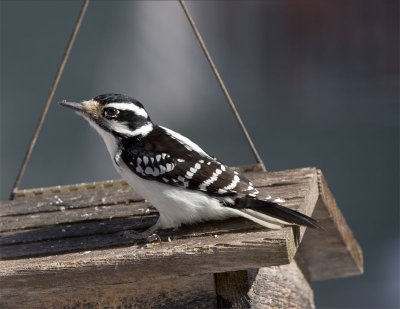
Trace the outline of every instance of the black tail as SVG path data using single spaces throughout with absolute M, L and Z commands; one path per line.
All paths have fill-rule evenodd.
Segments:
M 274 218 L 293 224 L 301 225 L 313 228 L 322 229 L 320 225 L 317 222 L 317 221 L 299 212 L 280 205 L 276 203 L 268 201 L 249 198 L 240 198 L 236 200 L 236 204 L 231 208 L 242 209 L 250 209 L 261 213 Z

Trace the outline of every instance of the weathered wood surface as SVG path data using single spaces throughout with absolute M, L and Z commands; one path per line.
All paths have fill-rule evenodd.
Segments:
M 301 270 L 295 262 L 286 265 L 267 267 L 248 271 L 248 278 L 250 285 L 248 295 L 252 309 L 269 309 L 306 308 L 315 308 L 313 297 L 313 292 L 305 277 Z
M 307 231 L 304 236 L 302 244 L 299 249 L 297 254 L 301 256 L 310 275 L 310 280 L 323 280 L 358 275 L 363 273 L 363 258 L 362 251 L 353 234 L 342 215 L 322 173 L 318 170 L 318 181 L 320 194 L 315 208 L 313 212 L 313 217 L 323 226 L 325 230 L 321 238 L 314 233 Z
M 231 272 L 215 274 L 215 282 L 218 308 L 238 308 L 243 309 L 248 308 L 257 309 L 282 308 L 280 309 L 293 308 L 315 308 L 313 293 L 311 286 L 305 277 L 300 267 L 294 261 L 289 264 L 277 266 L 265 267 L 258 269 L 253 269 Z
M 239 271 L 242 277 L 237 283 L 234 290 L 227 289 L 223 291 L 219 290 L 212 274 L 161 278 L 154 280 L 142 280 L 139 285 L 134 277 L 119 275 L 124 272 L 116 267 L 114 274 L 116 278 L 111 283 L 102 276 L 87 277 L 79 283 L 75 281 L 67 285 L 64 283 L 65 277 L 53 276 L 49 279 L 51 284 L 44 285 L 42 280 L 38 281 L 31 281 L 32 285 L 28 290 L 22 286 L 20 290 L 6 290 L 7 296 L 1 299 L 2 308 L 27 308 L 31 309 L 42 308 L 191 308 L 236 308 L 240 309 L 247 308 L 259 309 L 263 308 L 314 308 L 313 293 L 309 284 L 305 281 L 301 271 L 294 262 L 286 265 L 267 267 L 260 269 L 253 269 L 246 271 Z M 233 303 L 227 302 L 236 296 L 235 292 L 239 292 L 244 297 Z M 232 284 L 232 278 L 225 278 Z M 82 276 L 82 274 L 76 274 L 74 276 Z M 20 291 L 24 291 L 23 298 Z
M 236 271 L 217 273 L 214 275 L 215 281 L 216 294 L 217 304 L 218 308 L 239 308 L 243 309 L 247 308 L 251 308 L 250 299 L 248 295 L 250 285 L 247 270 L 240 270 Z
M 217 308 L 214 279 L 212 274 L 207 274 L 192 276 L 161 278 L 154 280 L 142 280 L 140 284 L 135 281 L 135 277 L 130 277 L 130 272 L 126 276 L 120 275 L 124 272 L 116 267 L 113 275 L 117 278 L 111 282 L 104 276 L 86 277 L 77 284 L 75 281 L 65 283 L 65 277 L 53 276 L 46 279 L 50 280 L 47 285 L 42 281 L 31 281 L 31 287 L 27 288 L 23 285 L 18 289 L 2 289 L 1 292 L 4 296 L 0 299 L 0 308 L 5 309 L 16 309 L 71 308 L 77 309 L 98 308 L 136 308 L 161 308 L 165 309 L 188 308 L 194 309 L 201 308 L 208 309 Z M 78 277 L 83 277 L 82 274 L 74 274 Z
M 25 199 L 0 203 L 0 232 L 1 258 L 12 258 L 44 255 L 84 250 L 90 250 L 104 248 L 110 246 L 125 246 L 130 244 L 137 245 L 137 242 L 119 236 L 122 230 L 131 229 L 140 230 L 151 226 L 158 216 L 154 209 L 148 209 L 149 205 L 134 193 L 129 186 L 120 186 L 116 188 L 105 188 L 98 190 L 84 191 L 78 195 L 74 192 L 49 196 L 30 197 Z M 291 174 L 291 183 L 287 182 L 285 174 L 273 173 L 267 178 L 261 178 L 262 173 L 248 173 L 247 175 L 256 185 L 260 191 L 267 191 L 283 197 L 287 200 L 286 205 L 311 215 L 313 205 L 318 197 L 316 171 L 312 169 L 297 170 Z M 222 222 L 212 222 L 195 226 L 182 228 L 175 232 L 166 231 L 159 234 L 166 239 L 173 238 L 202 237 L 202 241 L 215 239 L 208 235 L 235 232 L 232 238 L 242 237 L 245 241 L 249 240 L 245 233 L 238 232 L 251 231 L 286 240 L 291 231 L 268 231 L 246 220 L 235 219 Z M 293 243 L 289 243 L 287 249 L 290 254 L 294 253 Z M 164 243 L 167 247 L 173 243 Z M 291 188 L 286 192 L 284 188 Z M 278 237 L 276 233 L 283 235 Z
M 143 257 L 151 250 L 155 257 L 158 253 L 165 260 L 164 251 L 166 252 L 180 241 L 188 244 L 183 251 L 196 252 L 195 256 L 200 258 L 211 250 L 219 252 L 238 246 L 236 254 L 240 256 L 240 246 L 243 254 L 247 255 L 247 247 L 257 247 L 262 255 L 259 267 L 287 263 L 292 259 L 296 251 L 292 229 L 288 228 L 278 231 L 268 231 L 249 221 L 237 218 L 225 221 L 213 222 L 182 228 L 177 231 L 165 231 L 160 234 L 164 241 L 161 245 L 149 245 L 149 249 L 142 244 L 120 236 L 120 232 L 127 229 L 145 229 L 154 223 L 157 217 L 157 212 L 138 196 L 124 182 L 118 181 L 116 185 L 109 184 L 99 189 L 73 190 L 65 192 L 62 187 L 52 195 L 39 194 L 13 201 L 0 202 L 0 258 L 10 259 L 67 253 L 79 263 L 79 252 L 98 249 L 93 254 L 93 263 L 98 263 L 96 255 L 106 264 L 113 264 L 113 260 L 107 261 L 107 248 L 112 248 L 112 254 L 117 255 L 138 250 L 147 250 Z M 326 231 L 307 230 L 307 242 L 302 242 L 300 253 L 306 261 L 313 280 L 322 278 L 326 279 L 330 277 L 325 268 L 329 263 L 332 276 L 338 277 L 348 274 L 356 274 L 362 271 L 362 257 L 358 245 L 334 203 L 325 181 L 316 168 L 306 168 L 272 173 L 250 172 L 245 175 L 253 181 L 259 190 L 281 196 L 286 199 L 285 205 L 311 216 L 318 198 L 317 213 L 312 215 L 319 220 Z M 15 269 L 7 267 L 8 271 L 0 275 L 12 275 L 13 271 L 30 271 L 23 260 L 11 260 L 0 265 L 15 265 Z M 241 263 L 236 269 L 255 267 L 254 260 L 247 265 Z M 35 261 L 42 265 L 40 258 L 32 259 L 32 271 L 36 271 Z M 276 258 L 264 257 L 270 248 Z M 324 245 L 329 241 L 335 246 L 331 247 Z M 138 251 L 134 261 L 138 261 L 140 255 Z M 300 239 L 305 229 L 300 228 Z M 58 255 L 51 260 L 63 259 Z M 338 266 L 333 271 L 332 263 Z M 326 274 L 321 278 L 321 270 Z M 346 270 L 340 275 L 341 269 Z M 75 257 L 72 252 L 78 252 Z M 169 238 L 174 241 L 168 243 Z
M 0 267 L 1 302 L 6 298 L 18 300 L 20 295 L 24 295 L 24 299 L 34 298 L 45 293 L 50 289 L 69 299 L 64 289 L 78 292 L 87 290 L 88 278 L 93 289 L 97 286 L 101 292 L 103 288 L 126 282 L 127 286 L 146 286 L 146 282 L 167 280 L 179 276 L 180 280 L 189 275 L 205 276 L 215 273 L 288 264 L 292 262 L 297 251 L 296 261 L 301 261 L 302 269 L 314 280 L 358 274 L 362 272 L 362 258 L 359 247 L 336 206 L 332 204 L 327 186 L 318 170 L 313 167 L 272 173 L 249 172 L 245 175 L 262 191 L 285 198 L 285 205 L 318 219 L 326 231 L 308 230 L 303 238 L 305 228 L 296 229 L 288 228 L 277 231 L 270 231 L 241 218 L 212 222 L 161 232 L 162 244 L 147 244 L 120 237 L 120 232 L 127 229 L 144 230 L 157 220 L 157 212 L 138 196 L 123 182 L 109 183 L 98 188 L 93 184 L 83 190 L 78 186 L 71 189 L 63 187 L 44 192 L 31 190 L 17 200 L 0 203 Z M 166 292 L 166 303 L 174 292 Z M 160 287 L 159 291 L 167 291 L 168 287 Z M 299 242 L 301 250 L 296 250 Z M 319 211 L 313 211 L 316 205 Z

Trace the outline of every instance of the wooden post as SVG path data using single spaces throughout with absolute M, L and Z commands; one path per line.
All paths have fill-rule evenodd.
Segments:
M 148 244 L 120 237 L 122 231 L 128 229 L 145 229 L 157 220 L 157 212 L 138 196 L 122 181 L 115 181 L 20 191 L 17 200 L 0 202 L 0 308 L 234 308 L 278 308 L 301 307 L 313 308 L 313 294 L 308 280 L 319 280 L 354 275 L 362 273 L 362 253 L 338 208 L 320 171 L 312 167 L 293 170 L 271 173 L 256 171 L 245 173 L 259 190 L 282 196 L 287 201 L 285 205 L 314 217 L 321 223 L 325 231 L 286 228 L 276 231 L 265 229 L 247 220 L 240 218 L 183 227 L 175 231 L 161 231 L 162 243 Z

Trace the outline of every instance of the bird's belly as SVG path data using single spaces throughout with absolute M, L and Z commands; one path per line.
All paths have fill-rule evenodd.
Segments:
M 199 191 L 185 189 L 180 187 L 173 186 L 154 181 L 144 179 L 131 172 L 127 167 L 116 167 L 120 174 L 136 192 L 151 203 L 160 213 L 160 218 L 158 224 L 160 228 L 171 228 L 178 227 L 184 223 L 188 224 L 198 222 L 209 220 L 216 220 L 223 219 L 228 217 L 237 216 L 237 214 L 229 208 L 222 206 L 219 200 Z

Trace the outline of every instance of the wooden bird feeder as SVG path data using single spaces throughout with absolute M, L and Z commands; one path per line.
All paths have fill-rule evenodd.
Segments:
M 253 182 L 258 191 L 285 198 L 283 205 L 301 212 L 318 220 L 324 231 L 289 226 L 281 230 L 269 230 L 243 218 L 211 222 L 160 232 L 161 243 L 145 243 L 120 236 L 126 229 L 143 230 L 156 223 L 158 213 L 122 180 L 25 190 L 17 190 L 21 179 L 89 2 L 85 0 L 36 129 L 15 182 L 10 201 L 0 202 L 0 308 L 274 308 L 314 308 L 313 293 L 309 282 L 357 275 L 363 272 L 362 252 L 337 205 L 320 170 L 311 167 L 278 172 L 267 172 L 242 122 L 183 0 L 179 1 L 258 162 L 256 166 L 237 169 Z
M 161 232 L 162 243 L 145 243 L 121 237 L 121 232 L 127 229 L 143 230 L 156 222 L 158 213 L 122 180 L 18 191 L 16 200 L 0 202 L 0 262 L 1 308 L 314 308 L 313 293 L 309 282 L 357 275 L 363 272 L 362 252 L 337 205 L 320 170 L 313 168 L 306 168 L 268 173 L 248 168 L 244 174 L 260 190 L 286 199 L 284 205 L 313 217 L 323 226 L 324 231 L 294 227 L 288 227 L 281 230 L 269 230 L 247 220 L 239 218 L 182 227 L 175 231 L 169 230 Z

